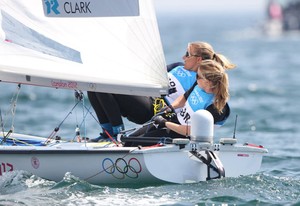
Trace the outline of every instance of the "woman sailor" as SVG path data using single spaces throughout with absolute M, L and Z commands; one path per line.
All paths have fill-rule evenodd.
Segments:
M 165 111 L 171 111 L 180 108 L 179 112 L 173 115 L 169 116 L 165 114 L 156 116 L 153 120 L 158 127 L 157 128 L 153 127 L 141 130 L 133 134 L 133 136 L 166 137 L 188 137 L 190 134 L 190 126 L 188 123 L 192 115 L 197 111 L 202 109 L 206 109 L 212 104 L 220 116 L 221 123 L 228 115 L 223 111 L 229 98 L 229 92 L 228 85 L 229 87 L 228 76 L 221 64 L 213 60 L 203 60 L 198 68 L 196 77 L 197 81 L 189 90 L 175 100 Z
M 232 69 L 236 66 L 230 62 L 226 57 L 221 54 L 216 54 L 213 49 L 213 48 L 209 43 L 203 42 L 192 42 L 188 44 L 187 50 L 184 56 L 182 57 L 184 61 L 184 65 L 180 65 L 176 67 L 169 65 L 168 70 L 169 83 L 170 91 L 168 95 L 163 98 L 169 106 L 172 102 L 187 91 L 195 83 L 196 79 L 196 74 L 198 66 L 201 62 L 203 60 L 211 59 L 216 61 L 220 63 L 226 69 Z
M 129 121 L 139 124 L 143 124 L 151 119 L 158 111 L 157 107 L 165 103 L 155 101 L 152 97 L 135 96 L 115 94 L 88 92 L 89 99 L 96 113 L 102 128 L 107 131 L 112 136 L 116 136 L 117 133 L 124 129 L 122 117 L 127 117 Z M 164 97 L 164 100 L 168 106 L 178 97 L 188 90 L 196 81 L 196 72 L 199 64 L 206 59 L 213 59 L 223 65 L 227 69 L 231 69 L 235 67 L 227 58 L 220 54 L 215 53 L 211 45 L 205 42 L 193 42 L 188 44 L 187 50 L 184 56 L 182 57 L 184 61 L 184 65 L 175 64 L 168 66 L 168 73 L 170 88 L 169 95 Z M 208 109 L 213 114 L 214 118 L 218 118 L 218 113 L 212 104 Z M 96 141 L 108 139 L 106 133 L 99 135 L 101 136 L 92 140 L 92 141 Z M 225 109 L 229 109 L 228 104 Z M 229 110 L 228 112 L 225 114 L 229 114 Z

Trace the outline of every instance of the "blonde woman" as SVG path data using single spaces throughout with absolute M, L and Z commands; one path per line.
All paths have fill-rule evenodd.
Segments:
M 205 42 L 192 42 L 187 45 L 187 50 L 182 58 L 184 62 L 184 66 L 178 66 L 174 68 L 169 70 L 168 74 L 170 91 L 168 95 L 164 98 L 167 104 L 172 104 L 172 102 L 189 89 L 195 83 L 196 79 L 196 74 L 199 64 L 204 60 L 214 60 L 222 65 L 227 70 L 237 67 L 227 59 L 224 55 L 216 53 L 213 48 L 209 43 Z
M 155 124 L 159 125 L 157 130 L 154 126 L 149 130 L 142 136 L 150 136 L 173 137 L 188 137 L 190 134 L 190 125 L 187 124 L 193 114 L 197 111 L 203 109 L 207 109 L 212 104 L 220 117 L 227 118 L 227 116 L 224 112 L 224 108 L 226 108 L 227 102 L 229 98 L 229 88 L 228 76 L 223 66 L 217 62 L 213 60 L 203 60 L 198 67 L 196 78 L 196 83 L 186 92 L 182 95 L 177 98 L 171 105 L 175 109 L 180 108 L 180 111 L 171 117 L 167 117 L 166 115 L 158 116 L 154 118 Z
M 89 99 L 96 113 L 102 128 L 107 131 L 113 136 L 116 136 L 124 127 L 122 117 L 127 117 L 129 121 L 139 124 L 142 124 L 150 120 L 155 114 L 155 106 L 153 106 L 153 102 L 154 98 L 150 97 L 136 96 L 102 93 L 88 92 Z M 171 105 L 173 101 L 192 87 L 196 80 L 196 74 L 199 64 L 204 60 L 210 59 L 220 63 L 225 69 L 231 69 L 235 67 L 225 56 L 215 53 L 212 46 L 205 42 L 192 42 L 188 44 L 187 49 L 182 58 L 185 64 L 172 68 L 168 67 L 169 87 L 169 94 L 163 98 L 166 104 L 167 105 Z M 107 139 L 107 135 L 105 133 L 94 139 L 91 141 L 99 141 Z M 214 117 L 219 115 L 214 109 L 213 104 L 208 110 L 212 113 Z M 223 112 L 229 115 L 229 108 L 227 104 L 228 112 Z M 164 107 L 165 110 L 170 109 L 169 107 Z

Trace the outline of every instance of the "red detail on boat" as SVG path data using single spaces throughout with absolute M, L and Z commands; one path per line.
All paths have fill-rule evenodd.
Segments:
M 159 143 L 151 146 L 144 146 L 140 149 L 149 149 L 150 148 L 161 147 L 165 145 Z
M 263 148 L 265 148 L 261 145 L 257 145 L 249 143 L 245 143 L 244 145 L 252 147 Z
M 0 163 L 0 175 L 1 177 L 3 173 L 8 172 L 14 171 L 14 168 L 12 164 L 8 163 L 2 163 L 4 162 Z
M 242 157 L 249 157 L 249 154 L 237 154 L 237 156 Z
M 31 159 L 31 163 L 33 168 L 38 169 L 40 165 L 39 159 L 35 157 L 32 157 Z

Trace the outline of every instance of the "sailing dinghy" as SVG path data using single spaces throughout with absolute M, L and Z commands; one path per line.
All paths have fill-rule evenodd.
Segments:
M 81 91 L 90 91 L 149 96 L 159 96 L 167 94 L 168 88 L 168 82 L 162 46 L 153 5 L 151 0 L 120 0 L 116 1 L 106 0 L 28 0 L 24 1 L 16 0 L 0 0 L 0 80 L 3 82 Z M 128 139 L 125 134 L 120 134 L 118 138 L 119 142 L 106 142 L 92 143 L 83 141 L 73 142 L 15 133 L 11 131 L 2 131 L 0 150 L 0 176 L 7 172 L 19 170 L 24 170 L 43 178 L 55 181 L 61 181 L 67 172 L 81 179 L 94 184 L 144 184 L 167 183 L 190 183 L 225 177 L 234 177 L 253 174 L 259 171 L 263 155 L 268 152 L 264 147 L 250 144 L 239 144 L 235 138 L 223 138 L 217 143 L 213 143 L 213 120 L 211 114 L 205 111 L 199 111 L 192 118 L 192 131 L 190 139 L 171 139 L 167 137 L 160 138 Z M 151 146 L 126 146 L 126 141 L 133 141 L 142 145 L 144 141 Z

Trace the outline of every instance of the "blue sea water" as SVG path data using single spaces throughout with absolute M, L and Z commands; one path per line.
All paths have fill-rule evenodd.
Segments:
M 298 125 L 300 121 L 300 93 L 298 89 L 300 85 L 300 34 L 287 34 L 275 37 L 268 36 L 262 32 L 261 25 L 265 16 L 259 13 L 219 14 L 200 13 L 202 14 L 187 14 L 183 16 L 175 14 L 158 14 L 160 30 L 167 63 L 179 61 L 185 52 L 188 42 L 195 41 L 206 41 L 212 44 L 217 53 L 222 53 L 237 65 L 237 69 L 229 71 L 231 100 L 231 116 L 226 125 L 219 129 L 215 136 L 216 140 L 221 137 L 232 137 L 234 130 L 235 119 L 237 114 L 237 129 L 235 135 L 241 143 L 247 142 L 265 146 L 270 151 L 264 158 L 261 170 L 255 175 L 236 178 L 227 178 L 194 184 L 176 185 L 165 185 L 146 187 L 113 187 L 92 185 L 69 174 L 60 182 L 52 182 L 27 173 L 17 171 L 3 175 L 0 179 L 0 205 L 125 205 L 264 205 L 300 205 L 300 129 Z M 72 92 L 60 90 L 22 86 L 17 107 L 17 117 L 14 121 L 16 132 L 35 134 L 45 136 L 49 135 L 55 127 L 59 125 L 74 105 L 74 96 Z M 80 110 L 71 112 L 74 122 L 66 120 L 59 134 L 64 138 L 74 138 L 66 135 L 76 131 L 74 125 L 82 123 L 76 121 L 84 115 Z M 0 103 L 2 115 L 6 114 L 6 106 L 16 90 L 16 86 L 1 84 Z M 88 127 L 94 129 L 98 127 L 95 121 L 90 121 Z M 87 136 L 96 136 L 98 133 L 88 133 Z M 127 127 L 134 126 L 127 121 Z

